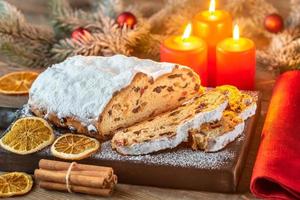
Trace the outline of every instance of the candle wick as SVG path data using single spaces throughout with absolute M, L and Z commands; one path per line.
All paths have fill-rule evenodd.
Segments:
M 212 19 L 216 19 L 217 17 L 217 16 L 214 10 L 210 11 L 209 12 L 209 17 Z

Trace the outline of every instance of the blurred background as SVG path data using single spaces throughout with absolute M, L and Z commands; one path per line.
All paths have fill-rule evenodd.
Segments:
M 18 0 L 5 0 L 14 5 L 27 14 L 28 18 L 35 22 L 40 23 L 48 22 L 46 19 L 49 14 L 48 0 L 28 0 L 24 1 Z M 134 4 L 137 6 L 144 8 L 145 14 L 148 15 L 156 11 L 161 8 L 164 4 L 165 0 L 123 0 L 125 4 Z M 92 8 L 96 1 L 94 0 L 69 0 L 70 4 L 75 8 L 80 8 L 85 10 Z M 283 16 L 287 15 L 289 11 L 289 5 L 288 1 L 282 0 L 267 0 L 271 3 L 280 11 Z M 208 7 L 209 1 L 205 0 L 198 0 L 203 2 L 203 8 Z M 225 0 L 218 0 L 216 5 L 221 7 Z

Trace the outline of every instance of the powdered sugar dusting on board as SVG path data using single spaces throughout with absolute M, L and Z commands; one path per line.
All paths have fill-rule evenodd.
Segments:
M 29 105 L 44 109 L 47 108 L 47 112 L 55 112 L 59 118 L 69 116 L 74 117 L 81 121 L 87 126 L 95 122 L 115 92 L 129 85 L 137 72 L 142 72 L 155 79 L 166 73 L 170 73 L 176 64 L 166 63 L 160 63 L 149 60 L 145 60 L 132 57 L 128 57 L 121 55 L 116 55 L 111 57 L 91 56 L 76 56 L 69 58 L 63 62 L 52 66 L 42 73 L 38 77 L 31 87 L 29 95 Z
M 225 166 L 232 164 L 232 160 L 237 156 L 235 152 L 225 149 L 218 152 L 211 153 L 207 153 L 202 151 L 194 151 L 188 148 L 181 147 L 173 150 L 159 152 L 154 154 L 143 155 L 137 156 L 126 156 L 118 154 L 117 152 L 111 149 L 111 145 L 110 140 L 101 144 L 101 151 L 94 154 L 91 157 L 92 160 L 101 160 L 116 161 L 136 163 L 147 165 L 162 166 L 179 167 L 188 168 L 211 169 L 219 169 Z M 45 156 L 51 154 L 49 146 L 38 153 Z M 243 139 L 239 141 L 241 143 Z
M 121 155 L 111 149 L 110 141 L 106 141 L 108 142 L 103 143 L 101 148 L 101 152 L 93 155 L 94 159 L 113 160 L 122 161 L 126 162 L 130 161 L 130 162 L 161 166 L 162 165 L 166 166 L 181 167 L 190 167 L 206 169 L 218 169 L 222 167 L 231 163 L 233 158 L 235 157 L 235 153 L 226 149 L 218 152 L 210 153 L 206 153 L 202 151 L 194 151 L 188 148 L 184 147 L 180 147 L 172 150 L 159 152 L 154 154 L 143 155 L 137 156 L 127 156 Z

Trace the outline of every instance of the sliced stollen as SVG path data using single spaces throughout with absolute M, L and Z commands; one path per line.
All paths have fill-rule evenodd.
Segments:
M 213 152 L 218 151 L 224 148 L 228 144 L 233 141 L 242 134 L 245 126 L 243 119 L 238 116 L 235 112 L 225 110 L 220 121 L 202 124 L 200 129 L 194 129 L 189 131 L 192 149 L 197 150 L 203 150 L 207 152 Z
M 236 113 L 244 120 L 245 120 L 254 115 L 256 111 L 257 105 L 255 99 L 251 96 L 245 92 L 239 90 L 235 87 L 230 85 L 225 85 L 217 87 L 215 89 L 221 92 L 225 95 L 226 95 L 229 101 L 227 110 L 230 110 Z
M 237 107 L 230 109 L 238 113 L 239 117 L 240 117 L 244 120 L 246 120 L 255 114 L 257 107 L 256 101 L 250 95 L 243 92 L 242 91 L 240 98 L 239 102 L 240 102 Z
M 120 55 L 116 55 L 111 57 L 91 56 L 76 56 L 66 59 L 63 63 L 56 64 L 41 73 L 33 84 L 30 90 L 28 103 L 32 112 L 38 116 L 46 118 L 57 126 L 63 127 L 67 127 L 79 133 L 83 133 L 96 137 L 111 137 L 114 131 L 120 128 L 124 128 L 158 114 L 174 109 L 195 96 L 199 93 L 200 81 L 198 75 L 189 68 L 170 63 L 162 63 Z
M 202 123 L 218 120 L 221 118 L 222 114 L 228 103 L 226 97 L 218 91 L 211 90 L 198 97 L 197 97 L 172 111 L 159 115 L 146 121 L 125 129 L 116 132 L 112 140 L 112 148 L 118 152 L 125 155 L 137 155 L 146 154 L 169 148 L 174 148 L 184 141 L 188 140 L 188 130 L 200 127 Z

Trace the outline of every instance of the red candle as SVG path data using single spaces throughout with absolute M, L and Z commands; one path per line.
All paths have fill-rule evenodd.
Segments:
M 253 90 L 255 83 L 256 58 L 255 53 L 255 45 L 253 41 L 249 39 L 239 37 L 239 30 L 236 24 L 234 28 L 233 38 L 228 38 L 220 42 L 217 46 L 216 59 L 217 59 L 216 70 L 216 81 L 217 85 L 221 85 L 228 84 L 236 86 L 240 89 L 249 90 Z
M 232 19 L 229 13 L 225 11 L 221 10 L 215 10 L 215 1 L 211 0 L 209 10 L 200 12 L 194 17 L 193 24 L 193 34 L 201 38 L 207 42 L 208 48 L 208 85 L 213 87 L 216 83 L 215 79 L 216 69 L 216 47 L 217 43 L 228 37 L 232 36 Z
M 163 62 L 169 62 L 176 63 L 187 66 L 191 68 L 200 76 L 202 85 L 207 86 L 207 48 L 206 44 L 203 40 L 199 38 L 194 36 L 190 36 L 191 31 L 192 27 L 190 23 L 185 30 L 183 36 L 172 36 L 168 38 L 161 44 L 160 51 L 160 60 Z

